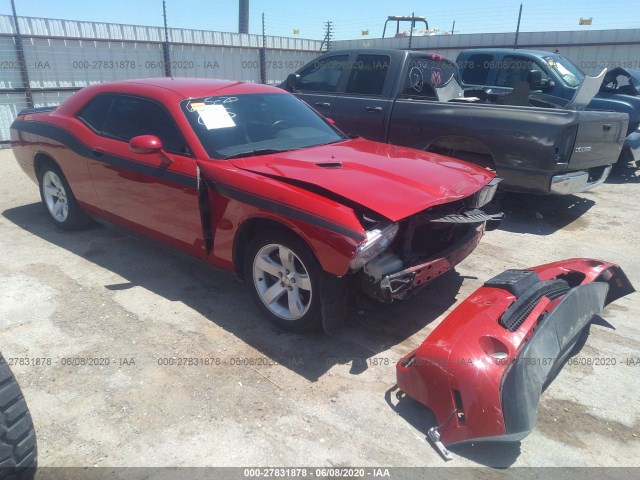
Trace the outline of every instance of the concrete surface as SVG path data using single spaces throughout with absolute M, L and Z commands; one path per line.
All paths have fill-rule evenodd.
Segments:
M 100 226 L 76 233 L 62 233 L 53 229 L 40 205 L 36 186 L 19 170 L 10 151 L 1 150 L 0 157 L 0 347 L 6 358 L 30 358 L 30 365 L 13 364 L 14 371 L 23 389 L 36 425 L 40 466 L 432 466 L 446 465 L 424 439 L 433 419 L 429 411 L 411 400 L 398 401 L 393 392 L 396 359 L 418 345 L 451 308 L 489 278 L 508 268 L 520 268 L 576 256 L 596 257 L 621 264 L 635 287 L 640 286 L 639 208 L 640 188 L 638 176 L 617 177 L 589 194 L 558 198 L 506 196 L 508 218 L 499 230 L 486 234 L 479 248 L 453 272 L 407 302 L 365 313 L 334 337 L 282 334 L 259 315 L 243 285 L 232 274 L 216 271 L 187 258 Z M 478 445 L 454 450 L 456 458 L 446 466 L 639 466 L 640 366 L 627 364 L 640 356 L 640 294 L 632 294 L 609 307 L 591 328 L 590 338 L 576 358 L 616 358 L 616 365 L 567 365 L 541 399 L 537 429 L 519 445 Z M 208 365 L 159 365 L 167 358 L 211 359 Z M 93 358 L 103 365 L 64 365 L 74 358 Z

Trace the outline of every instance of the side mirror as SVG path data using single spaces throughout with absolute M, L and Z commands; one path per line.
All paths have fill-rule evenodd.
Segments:
M 302 84 L 300 75 L 298 74 L 293 73 L 288 75 L 285 84 L 286 90 L 290 92 L 294 92 L 300 88 Z
M 140 154 L 148 154 L 157 153 L 161 151 L 163 147 L 161 140 L 157 136 L 151 135 L 142 135 L 132 138 L 129 142 L 129 148 L 132 152 Z
M 542 72 L 538 70 L 530 70 L 528 74 L 528 82 L 532 91 L 533 89 L 537 90 L 542 89 L 544 85 L 542 78 Z

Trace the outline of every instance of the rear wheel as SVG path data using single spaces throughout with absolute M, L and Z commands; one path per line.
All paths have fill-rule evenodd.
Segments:
M 318 328 L 320 324 L 320 303 L 318 283 L 320 272 L 320 267 L 307 245 L 294 235 L 282 230 L 269 230 L 259 234 L 250 242 L 246 252 L 244 267 L 244 278 L 257 305 L 273 323 L 284 329 L 291 331 L 308 331 Z
M 56 226 L 65 230 L 72 230 L 80 228 L 87 225 L 90 221 L 88 216 L 81 210 L 65 177 L 60 168 L 52 162 L 47 162 L 39 169 L 38 174 L 40 193 L 42 201 L 47 210 L 49 217 Z
M 32 478 L 35 472 L 36 462 L 36 437 L 31 417 L 26 403 L 19 386 L 4 358 L 0 354 L 0 478 L 12 480 L 26 480 Z

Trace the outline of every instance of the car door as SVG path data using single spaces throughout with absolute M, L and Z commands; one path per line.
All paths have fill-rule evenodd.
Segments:
M 296 88 L 295 95 L 320 113 L 325 116 L 331 116 L 332 104 L 336 96 L 337 88 L 343 73 L 347 66 L 349 55 L 347 54 L 323 56 L 312 63 L 299 72 L 300 82 Z
M 204 242 L 198 202 L 196 161 L 174 120 L 161 104 L 148 98 L 121 94 L 102 94 L 94 98 L 77 116 L 90 129 L 91 147 L 89 169 L 98 199 L 98 204 L 106 219 L 198 256 L 204 256 Z M 131 152 L 128 141 L 139 135 L 155 135 L 163 142 L 162 152 L 144 154 Z
M 336 122 L 337 126 L 347 134 L 358 135 L 371 140 L 380 141 L 386 141 L 386 126 L 391 112 L 392 102 L 389 98 L 392 87 L 393 80 L 389 74 L 391 59 L 390 55 L 378 54 L 359 54 L 350 65 L 349 76 L 343 90 L 334 101 L 330 117 Z

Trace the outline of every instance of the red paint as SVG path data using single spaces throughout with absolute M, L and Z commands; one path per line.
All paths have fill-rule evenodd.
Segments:
M 528 337 L 532 334 L 540 314 L 553 309 L 560 299 L 551 302 L 544 296 L 518 330 L 512 333 L 500 325 L 497 321 L 516 298 L 503 289 L 482 286 L 466 299 L 445 318 L 419 347 L 402 358 L 396 365 L 397 385 L 408 395 L 431 409 L 435 415 L 443 443 L 447 445 L 465 441 L 506 435 L 500 395 L 502 378 L 508 367 L 515 358 Z M 608 303 L 633 290 L 617 265 L 599 260 L 585 259 L 572 259 L 530 268 L 538 273 L 541 280 L 553 279 L 566 274 L 573 274 L 582 285 L 596 281 L 606 281 L 610 283 Z M 459 390 L 462 399 L 464 414 L 463 422 L 454 413 L 456 407 L 452 390 Z M 507 352 L 507 358 L 502 361 L 496 361 L 487 353 L 497 349 Z M 412 356 L 416 356 L 410 366 L 403 366 Z
M 324 270 L 335 275 L 344 275 L 365 232 L 350 205 L 361 204 L 392 220 L 399 220 L 426 208 L 471 195 L 488 183 L 494 175 L 467 163 L 433 154 L 358 139 L 274 155 L 268 155 L 230 161 L 209 159 L 178 105 L 182 99 L 217 95 L 265 93 L 289 95 L 281 89 L 262 85 L 217 80 L 160 78 L 156 79 L 122 81 L 91 86 L 78 91 L 53 112 L 28 114 L 16 120 L 61 127 L 86 154 L 79 154 L 62 142 L 57 142 L 45 136 L 12 129 L 12 146 L 21 168 L 35 181 L 34 156 L 41 152 L 54 159 L 64 172 L 80 205 L 90 213 L 207 260 L 212 264 L 233 271 L 233 253 L 236 235 L 243 222 L 257 218 L 272 220 L 296 232 L 310 247 Z M 155 148 L 149 138 L 132 139 L 132 144 L 98 135 L 74 116 L 95 96 L 101 93 L 124 93 L 148 98 L 161 103 L 173 118 L 194 156 L 170 154 L 164 151 L 152 152 Z M 307 217 L 327 221 L 350 234 L 339 233 L 267 207 L 252 205 L 218 192 L 216 187 L 222 185 L 294 209 Z M 205 249 L 196 182 L 198 171 L 212 188 L 208 191 L 213 233 L 213 249 L 207 254 Z M 192 186 L 187 186 L 111 163 L 101 162 L 100 155 L 113 155 L 149 169 L 190 179 Z M 319 187 L 310 189 L 265 176 L 265 174 L 301 181 Z M 342 169 L 321 169 L 316 162 L 342 162 Z

